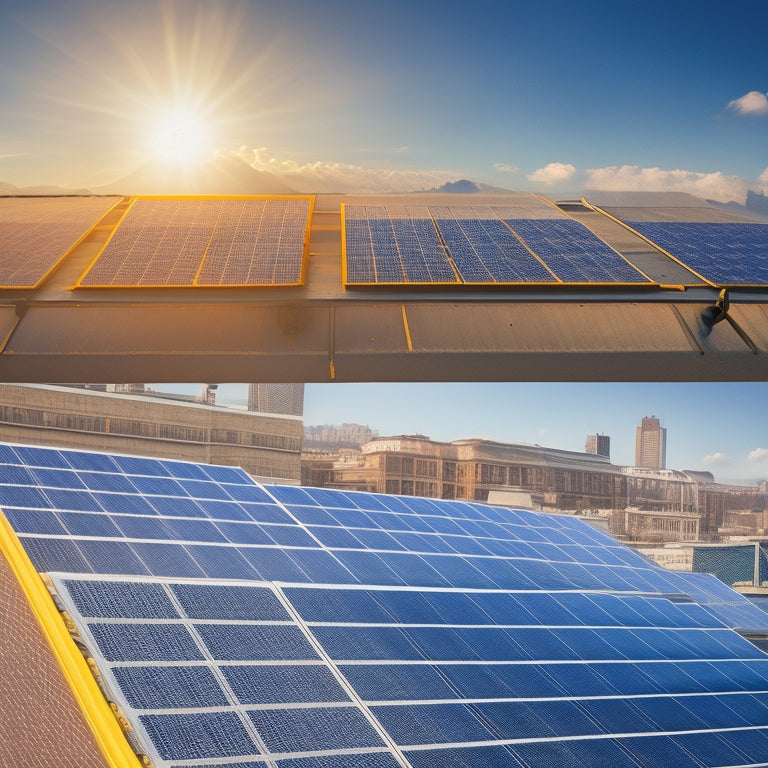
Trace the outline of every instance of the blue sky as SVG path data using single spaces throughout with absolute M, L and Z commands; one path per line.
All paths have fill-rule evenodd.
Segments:
M 232 0 L 30 1 L 0 6 L 0 180 L 15 184 L 98 185 L 118 178 L 157 154 L 164 115 L 179 114 L 209 152 L 235 153 L 257 168 L 280 173 L 300 185 L 326 178 L 353 189 L 419 189 L 460 177 L 555 195 L 581 191 L 586 187 L 681 189 L 720 199 L 743 199 L 747 189 L 768 190 L 768 71 L 765 45 L 768 5 L 760 0 L 721 2 L 506 2 L 437 0 L 374 2 L 355 0 L 248 2 Z
M 615 464 L 634 465 L 635 430 L 644 416 L 656 416 L 667 429 L 667 461 L 669 468 L 711 471 L 719 482 L 759 482 L 768 478 L 768 383 L 516 383 L 466 383 L 306 384 L 304 420 L 307 425 L 354 423 L 367 425 L 383 436 L 421 433 L 441 442 L 477 436 L 507 442 L 522 442 L 583 452 L 586 434 L 602 433 L 611 436 L 611 458 Z M 220 386 L 217 401 L 221 404 L 244 406 L 247 401 L 247 388 L 239 383 Z M 151 385 L 157 389 L 199 394 L 199 385 Z

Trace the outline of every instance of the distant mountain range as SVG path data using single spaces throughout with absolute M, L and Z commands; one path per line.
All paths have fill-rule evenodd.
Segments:
M 217 156 L 207 162 L 195 167 L 182 167 L 173 163 L 154 162 L 148 163 L 126 176 L 112 183 L 92 189 L 95 194 L 150 195 L 215 195 L 219 194 L 268 195 L 297 194 L 271 173 L 254 169 L 238 157 Z
M 57 186 L 49 186 L 45 185 L 24 187 L 18 187 L 10 183 L 0 182 L 0 196 L 46 196 L 87 195 L 92 194 L 90 190 L 84 188 L 80 189 L 69 189 Z
M 511 190 L 504 188 L 481 183 L 477 183 L 466 179 L 461 179 L 454 182 L 447 182 L 439 187 L 429 190 L 430 192 L 437 193 L 471 194 L 475 193 L 494 194 L 509 194 Z

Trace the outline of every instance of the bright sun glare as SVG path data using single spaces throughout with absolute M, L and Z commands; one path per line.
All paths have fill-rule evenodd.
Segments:
M 210 132 L 205 120 L 197 113 L 191 110 L 177 109 L 162 115 L 155 123 L 150 134 L 150 150 L 155 158 L 184 165 L 196 164 L 205 160 L 212 151 L 210 143 Z

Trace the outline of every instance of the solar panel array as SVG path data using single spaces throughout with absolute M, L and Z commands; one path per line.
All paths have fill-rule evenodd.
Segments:
M 77 284 L 84 287 L 237 286 L 295 285 L 302 284 L 307 249 L 312 197 L 279 198 L 136 199 L 101 254 Z
M 173 461 L 18 446 L 0 446 L 0 504 L 39 571 L 53 571 L 60 598 L 100 667 L 109 696 L 119 703 L 157 766 L 275 766 L 293 768 L 516 766 L 697 766 L 762 764 L 768 752 L 768 657 L 731 628 L 768 629 L 768 616 L 712 576 L 668 572 L 578 519 L 463 502 L 255 484 L 241 470 Z
M 720 286 L 768 286 L 768 224 L 723 222 L 663 221 L 630 221 L 625 222 L 646 238 L 683 263 L 705 279 Z
M 0 288 L 34 288 L 66 254 L 100 217 L 115 205 L 119 198 L 109 197 L 23 198 L 0 198 Z
M 567 217 L 548 204 L 531 197 L 522 199 L 514 204 L 461 206 L 441 205 L 344 205 L 345 284 L 426 284 L 449 283 L 487 284 L 648 284 L 648 279 L 581 223 Z

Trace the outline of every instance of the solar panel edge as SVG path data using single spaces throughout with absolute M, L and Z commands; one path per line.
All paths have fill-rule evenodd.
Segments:
M 128 768 L 140 768 L 141 763 L 132 747 L 126 739 L 117 719 L 102 694 L 83 655 L 72 641 L 70 633 L 44 581 L 39 575 L 5 516 L 0 509 L 0 556 L 4 557 L 10 566 L 32 610 L 35 615 L 71 690 L 100 749 L 111 765 L 124 765 Z

